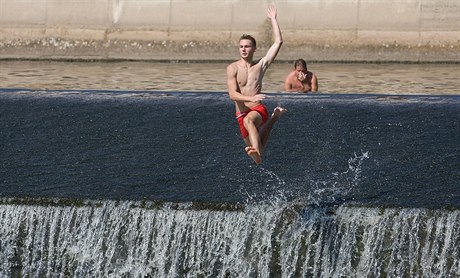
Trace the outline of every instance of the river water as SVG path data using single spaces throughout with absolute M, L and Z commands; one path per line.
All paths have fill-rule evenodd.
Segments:
M 265 91 L 272 93 L 265 102 L 269 109 L 281 104 L 290 110 L 276 123 L 262 165 L 256 165 L 246 156 L 234 115 L 234 108 L 225 91 L 225 64 L 183 64 L 134 62 L 87 63 L 2 61 L 0 78 L 0 277 L 11 277 L 460 277 L 460 194 L 459 179 L 460 106 L 458 66 L 451 64 L 314 64 L 309 68 L 319 76 L 321 94 L 279 93 L 282 81 L 292 65 L 275 63 L 265 77 Z
M 146 62 L 92 62 L 18 61 L 0 61 L 0 87 L 7 88 L 50 89 L 68 90 L 72 89 L 81 90 L 148 90 L 171 91 L 226 91 L 226 63 L 168 63 Z M 404 94 L 460 94 L 460 64 L 365 64 L 355 63 L 347 64 L 327 63 L 309 64 L 308 68 L 316 74 L 319 80 L 319 91 L 325 93 Z M 269 69 L 264 79 L 264 92 L 278 92 L 282 91 L 284 79 L 293 66 L 286 63 L 275 63 Z

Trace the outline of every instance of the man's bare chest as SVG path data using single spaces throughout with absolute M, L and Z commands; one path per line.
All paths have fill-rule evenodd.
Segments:
M 243 68 L 238 68 L 237 75 L 237 81 L 239 85 L 244 87 L 245 86 L 249 84 L 251 84 L 258 83 L 261 75 L 261 72 L 260 67 L 254 66 L 248 68 L 242 67 Z

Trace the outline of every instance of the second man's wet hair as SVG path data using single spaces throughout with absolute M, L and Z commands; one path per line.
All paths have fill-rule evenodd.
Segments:
M 303 66 L 301 67 L 307 68 L 307 66 L 306 61 L 302 59 L 299 59 L 295 61 L 294 64 L 294 68 L 298 66 Z
M 256 42 L 255 38 L 250 35 L 246 34 L 244 34 L 240 37 L 240 41 L 244 39 L 245 40 L 250 40 L 255 48 L 256 46 Z

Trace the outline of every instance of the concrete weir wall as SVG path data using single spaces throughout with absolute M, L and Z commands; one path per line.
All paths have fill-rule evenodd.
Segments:
M 278 17 L 285 42 L 278 58 L 287 61 L 301 57 L 313 61 L 388 61 L 411 62 L 460 62 L 460 0 L 280 0 L 276 1 L 260 0 L 0 0 L 0 59 L 110 59 L 177 60 L 232 60 L 238 58 L 237 45 L 239 36 L 243 33 L 253 34 L 258 41 L 259 53 L 263 53 L 270 44 L 271 36 L 271 26 L 266 16 L 266 8 L 269 3 L 275 3 L 278 10 Z

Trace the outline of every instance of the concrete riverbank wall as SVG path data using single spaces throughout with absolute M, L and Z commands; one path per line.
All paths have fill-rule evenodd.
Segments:
M 271 26 L 266 16 L 266 6 L 273 1 L 261 0 L 20 0 L 0 0 L 0 59 L 92 59 L 96 60 L 129 59 L 156 60 L 233 60 L 238 58 L 238 40 L 241 34 L 246 33 L 254 35 L 258 41 L 258 55 L 262 55 L 271 42 Z M 387 61 L 410 62 L 460 62 L 460 1 L 454 0 L 295 0 L 274 1 L 278 10 L 278 18 L 285 42 L 277 60 L 288 61 L 301 57 L 311 61 Z

